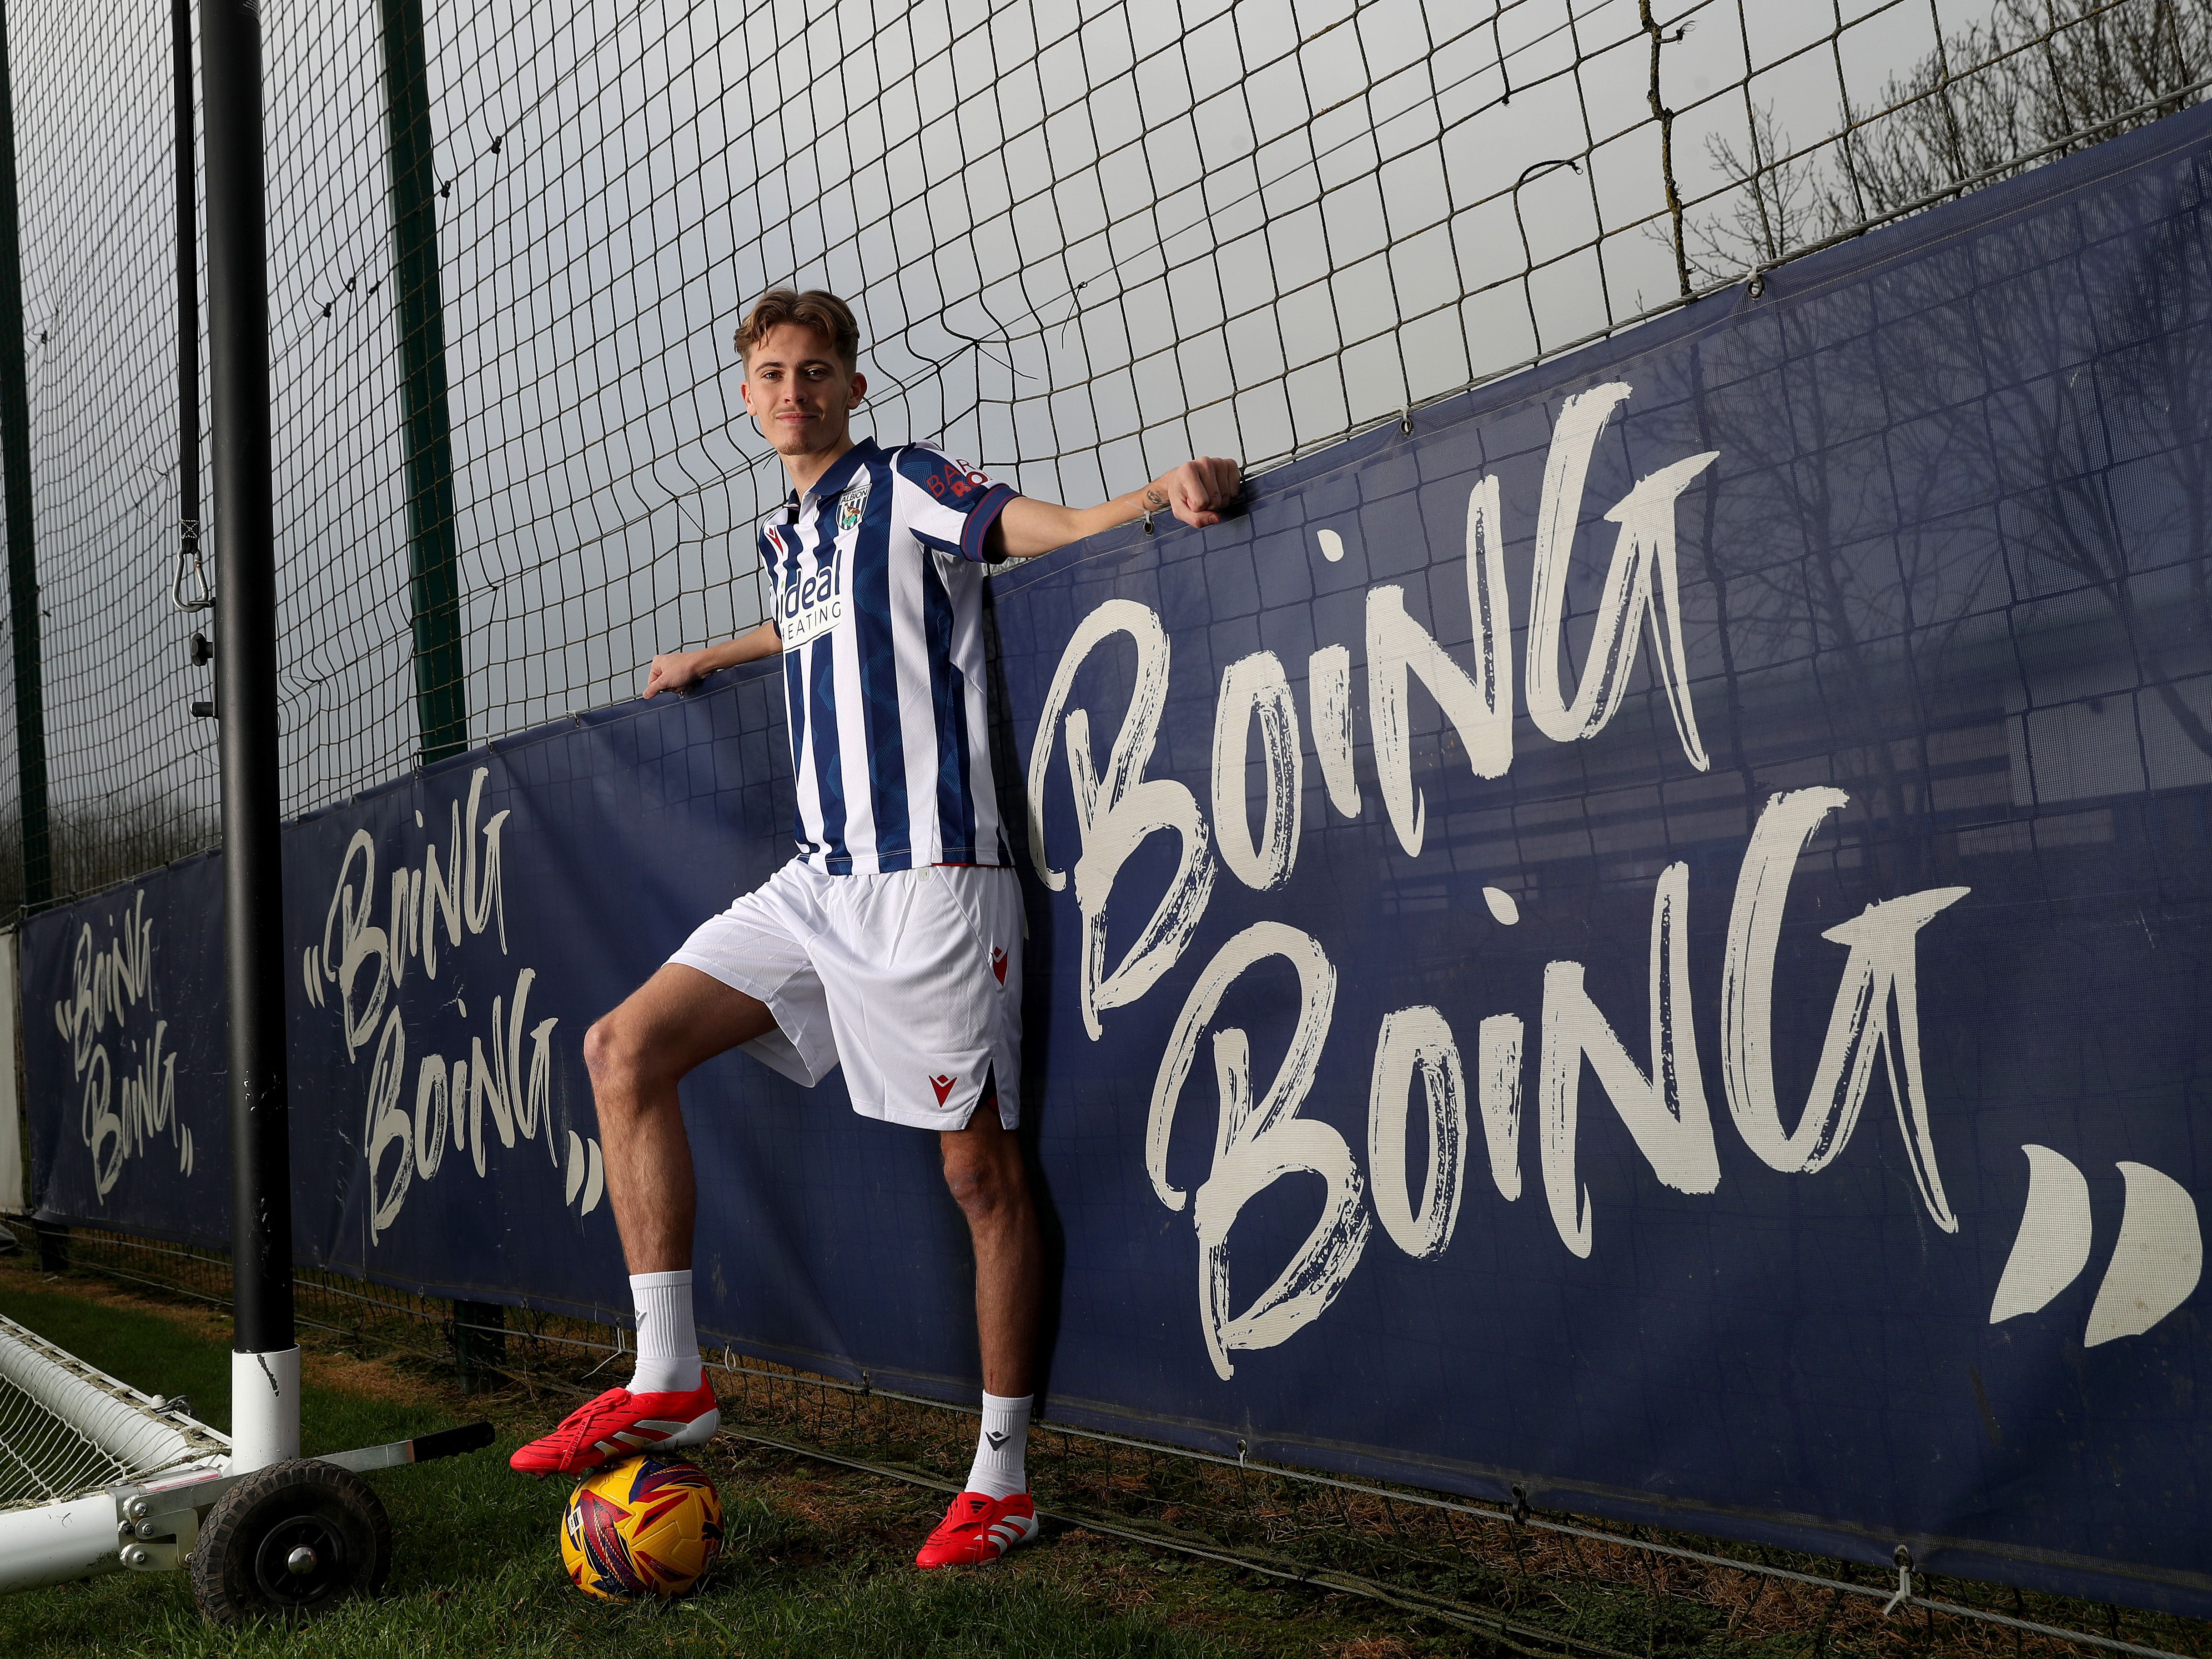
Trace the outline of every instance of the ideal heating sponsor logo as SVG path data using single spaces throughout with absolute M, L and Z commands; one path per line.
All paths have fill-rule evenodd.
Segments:
M 799 556 L 787 557 L 778 594 L 778 626 L 785 651 L 796 650 L 841 625 L 848 617 L 848 601 L 843 578 L 853 541 L 865 514 L 867 489 L 865 478 L 839 496 L 835 510 L 837 537 L 826 560 L 805 561 L 813 568 L 805 568 Z
M 781 595 L 779 626 L 785 651 L 797 650 L 843 623 L 848 604 L 842 584 L 843 560 L 834 556 L 826 568 L 802 574 L 789 571 Z

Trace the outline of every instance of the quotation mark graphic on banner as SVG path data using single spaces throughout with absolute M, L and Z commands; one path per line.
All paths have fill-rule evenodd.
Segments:
M 2092 1309 L 2082 1341 L 2086 1347 L 2147 1332 L 2180 1306 L 2195 1291 L 2202 1273 L 2203 1243 L 2197 1208 L 2187 1190 L 2171 1177 L 2147 1165 L 2122 1160 L 2117 1165 L 2125 1182 L 2125 1202 L 2118 1240 Z M 2042 1145 L 2023 1144 L 2030 1165 L 2030 1186 L 2022 1222 L 1991 1305 L 1990 1324 L 2042 1310 L 2073 1283 L 2087 1267 L 2093 1240 L 2088 1183 L 2081 1170 L 2064 1156 Z
M 577 1204 L 580 1192 L 582 1195 L 579 1214 L 588 1215 L 596 1208 L 604 1193 L 605 1177 L 604 1159 L 600 1144 L 594 1139 L 587 1140 L 573 1129 L 568 1131 L 568 1156 L 563 1205 Z

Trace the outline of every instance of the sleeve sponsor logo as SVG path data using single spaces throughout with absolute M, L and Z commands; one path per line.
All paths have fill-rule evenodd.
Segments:
M 938 469 L 930 473 L 926 486 L 936 498 L 956 504 L 964 503 L 975 493 L 992 488 L 993 481 L 981 471 L 955 458 L 944 457 Z

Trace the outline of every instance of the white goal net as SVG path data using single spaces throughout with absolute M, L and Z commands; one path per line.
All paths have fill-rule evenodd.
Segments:
M 75 1358 L 15 1321 L 0 1315 L 0 1511 L 44 1505 L 207 1464 L 228 1455 L 228 1441 L 172 1403 L 139 1392 Z

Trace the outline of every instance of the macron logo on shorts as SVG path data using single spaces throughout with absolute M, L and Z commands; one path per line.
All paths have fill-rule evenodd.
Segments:
M 1003 986 L 1005 982 L 1008 959 L 1003 948 L 994 946 L 991 955 L 991 966 L 999 984 Z
M 951 1089 L 957 1082 L 957 1077 L 938 1075 L 929 1079 L 938 1103 L 941 1106 L 945 1103 Z

